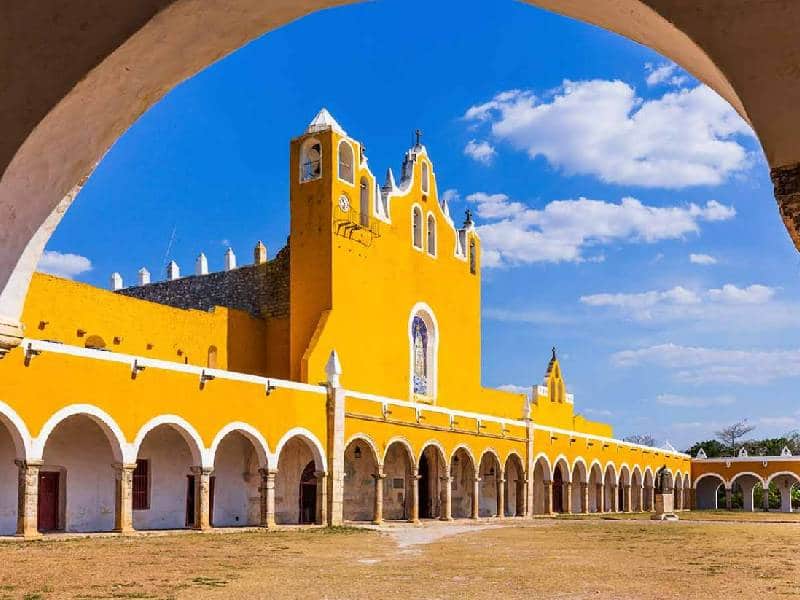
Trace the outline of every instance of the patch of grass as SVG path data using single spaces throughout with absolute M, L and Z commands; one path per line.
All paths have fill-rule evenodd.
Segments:
M 227 580 L 211 577 L 199 576 L 192 579 L 192 583 L 201 586 L 217 588 L 225 587 L 228 582 Z

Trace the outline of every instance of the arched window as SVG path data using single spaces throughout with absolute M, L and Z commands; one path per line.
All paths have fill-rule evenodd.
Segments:
M 338 158 L 338 174 L 339 178 L 352 185 L 354 181 L 354 170 L 353 166 L 354 158 L 353 150 L 350 144 L 343 140 L 339 143 Z
M 422 239 L 422 211 L 417 205 L 413 209 L 413 218 L 412 229 L 413 243 L 414 247 L 421 249 L 423 248 Z
M 410 324 L 409 340 L 410 344 L 410 367 L 411 391 L 414 396 L 420 396 L 432 399 L 436 394 L 436 363 L 437 335 L 435 322 L 431 314 L 426 310 L 417 310 L 413 314 Z
M 427 162 L 423 161 L 421 171 L 422 171 L 421 186 L 422 193 L 427 194 L 429 190 L 429 168 Z
M 216 346 L 213 345 L 208 347 L 207 366 L 208 368 L 215 369 L 217 368 L 217 357 L 218 351 Z
M 427 220 L 427 252 L 432 256 L 436 256 L 436 222 L 433 214 L 429 214 Z
M 321 166 L 321 143 L 315 139 L 309 139 L 302 145 L 300 160 L 300 181 L 304 182 L 321 178 L 322 173 Z
M 85 342 L 85 347 L 91 349 L 106 349 L 106 344 L 103 338 L 97 335 L 90 335 Z
M 369 199 L 370 194 L 368 181 L 366 177 L 362 177 L 360 181 L 360 225 L 363 227 L 369 227 L 370 212 Z
M 469 252 L 470 272 L 475 275 L 476 272 L 476 249 L 475 238 L 471 236 L 469 246 Z

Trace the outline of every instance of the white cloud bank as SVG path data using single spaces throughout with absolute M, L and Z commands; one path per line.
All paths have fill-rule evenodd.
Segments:
M 586 247 L 619 242 L 652 242 L 681 238 L 688 234 L 700 232 L 699 222 L 721 221 L 733 218 L 736 213 L 734 208 L 710 199 L 704 206 L 693 204 L 683 206 L 659 207 L 645 205 L 635 198 L 625 197 L 618 203 L 582 198 L 549 202 L 543 209 L 534 209 L 503 194 L 490 194 L 479 192 L 467 196 L 467 201 L 477 204 L 477 217 L 489 222 L 478 227 L 483 247 L 483 267 L 508 266 L 541 262 L 581 262 L 587 260 L 602 260 L 602 256 L 584 257 Z
M 651 63 L 645 63 L 645 70 L 647 73 L 646 80 L 647 86 L 654 86 L 666 84 L 674 86 L 681 86 L 689 81 L 688 76 L 674 63 L 664 63 L 659 65 L 655 65 Z
M 490 164 L 496 154 L 495 148 L 488 141 L 481 141 L 479 142 L 473 139 L 467 143 L 464 149 L 464 154 L 468 156 L 476 161 L 486 165 Z
M 673 394 L 662 394 L 656 397 L 656 402 L 665 406 L 680 407 L 702 408 L 731 405 L 736 401 L 734 397 L 725 395 L 717 396 L 689 396 Z
M 507 143 L 534 158 L 542 156 L 553 166 L 569 174 L 592 175 L 607 183 L 678 189 L 695 185 L 717 185 L 749 167 L 748 153 L 739 138 L 753 136 L 751 128 L 722 98 L 705 85 L 671 90 L 659 98 L 646 100 L 638 96 L 632 86 L 619 80 L 566 81 L 543 99 L 530 90 L 509 90 L 498 93 L 490 101 L 470 107 L 462 117 L 474 125 L 488 124 L 495 140 Z M 649 72 L 648 81 L 655 85 L 666 80 L 683 83 L 674 79 L 674 69 L 660 67 Z
M 800 350 L 738 350 L 683 346 L 669 343 L 632 350 L 626 350 L 612 354 L 612 362 L 621 367 L 631 367 L 650 365 L 672 370 L 677 380 L 689 383 L 767 384 L 775 380 L 800 377 Z
M 697 254 L 693 253 L 689 255 L 689 259 L 692 264 L 707 265 L 712 265 L 718 262 L 716 258 L 710 255 L 706 254 Z
M 87 272 L 92 269 L 92 262 L 87 258 L 80 255 L 69 253 L 62 253 L 55 251 L 45 251 L 39 261 L 37 268 L 38 271 L 70 279 Z

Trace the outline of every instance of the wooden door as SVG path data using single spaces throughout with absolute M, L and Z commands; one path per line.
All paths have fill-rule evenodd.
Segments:
M 60 473 L 56 472 L 40 472 L 38 486 L 38 529 L 41 531 L 52 531 L 58 529 Z

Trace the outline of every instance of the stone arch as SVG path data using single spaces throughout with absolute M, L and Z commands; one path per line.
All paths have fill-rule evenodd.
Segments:
M 369 447 L 375 460 L 377 465 L 382 466 L 383 456 L 379 451 L 377 446 L 373 440 L 367 434 L 357 433 L 352 435 L 346 440 L 345 447 L 349 446 L 352 442 L 357 441 L 363 442 L 365 444 Z
M 15 459 L 20 460 L 26 460 L 31 454 L 32 448 L 32 440 L 28 429 L 25 423 L 19 415 L 7 404 L 0 402 L 0 426 L 4 426 L 7 431 L 13 445 L 15 454 Z
M 491 517 L 500 516 L 503 509 L 504 501 L 503 496 L 505 491 L 503 487 L 504 481 L 503 464 L 500 460 L 498 453 L 493 448 L 487 448 L 482 453 L 478 468 L 478 476 L 480 480 L 478 487 L 479 517 Z
M 28 458 L 30 449 L 30 436 L 25 424 L 13 409 L 0 401 L 0 535 L 13 535 L 17 530 L 19 475 L 19 469 L 14 461 L 24 461 Z
M 588 483 L 588 511 L 593 513 L 596 512 L 604 512 L 603 500 L 604 496 L 604 470 L 599 460 L 594 459 L 589 466 Z
M 447 476 L 448 468 L 447 454 L 437 440 L 432 439 L 425 442 L 417 460 L 418 488 L 418 513 L 420 518 L 434 518 L 442 516 L 442 503 L 447 499 L 443 499 L 444 487 L 443 480 Z
M 322 176 L 322 146 L 319 140 L 313 137 L 305 140 L 301 146 L 299 166 L 300 166 L 299 181 L 301 182 L 310 181 L 318 179 Z
M 195 428 L 186 420 L 176 415 L 161 415 L 151 419 L 142 426 L 139 430 L 132 446 L 134 459 L 139 454 L 143 441 L 148 434 L 155 429 L 163 425 L 175 430 L 185 441 L 191 454 L 193 466 L 200 466 L 208 468 L 213 467 L 213 463 L 205 450 L 204 444 L 201 437 Z
M 451 513 L 454 518 L 467 518 L 477 514 L 478 498 L 476 494 L 477 470 L 475 459 L 470 449 L 465 445 L 458 445 L 451 454 L 450 465 L 451 487 Z
M 228 434 L 236 432 L 248 439 L 252 444 L 258 458 L 258 462 L 259 468 L 266 468 L 274 466 L 270 462 L 269 457 L 271 456 L 267 442 L 259 430 L 249 424 L 242 422 L 231 422 L 223 427 L 216 435 L 209 449 L 209 459 L 212 464 L 214 463 L 219 445 Z
M 791 495 L 792 489 L 796 486 L 800 486 L 800 475 L 792 471 L 781 471 L 771 475 L 769 479 L 769 485 L 773 486 L 780 493 L 780 511 L 786 513 L 793 512 L 792 500 Z
M 277 524 L 301 524 L 322 523 L 324 514 L 323 501 L 326 475 L 324 457 L 321 445 L 315 435 L 306 429 L 297 427 L 287 431 L 276 446 L 277 470 L 275 481 L 275 519 Z
M 408 520 L 413 518 L 413 489 L 417 468 L 415 462 L 413 449 L 408 441 L 401 437 L 394 437 L 386 443 L 383 461 L 383 468 L 385 476 L 383 495 L 383 517 L 388 520 Z
M 506 506 L 505 511 L 506 516 L 515 517 L 525 516 L 525 484 L 526 478 L 522 458 L 515 452 L 510 452 L 507 457 L 504 468 L 505 486 L 506 486 L 505 497 Z
M 383 464 L 385 465 L 387 456 L 388 456 L 390 448 L 395 444 L 401 445 L 407 454 L 410 464 L 413 469 L 416 469 L 415 453 L 410 442 L 406 438 L 399 436 L 395 436 L 386 441 L 383 456 Z
M 126 462 L 130 454 L 129 446 L 121 429 L 113 418 L 107 413 L 98 407 L 87 404 L 74 404 L 63 408 L 52 415 L 42 427 L 37 438 L 33 439 L 31 444 L 32 448 L 31 453 L 32 459 L 42 460 L 45 445 L 52 431 L 63 421 L 73 416 L 84 415 L 93 421 L 101 430 L 109 441 L 114 459 L 119 463 Z
M 674 478 L 673 491 L 673 504 L 675 510 L 684 510 L 683 501 L 683 478 L 679 470 Z M 752 489 L 751 491 L 751 500 L 752 498 Z
M 552 483 L 551 487 L 552 499 L 551 503 L 552 511 L 557 513 L 570 512 L 572 504 L 571 491 L 571 471 L 568 460 L 562 455 L 559 455 L 554 461 L 552 473 Z
M 644 509 L 644 496 L 643 491 L 644 482 L 640 466 L 638 464 L 633 467 L 631 474 L 631 510 L 634 512 L 642 512 Z
M 724 477 L 716 473 L 706 473 L 695 479 L 695 498 L 696 508 L 702 510 L 711 510 L 718 509 L 717 491 L 720 486 L 726 486 L 726 481 Z
M 351 437 L 346 444 L 344 454 L 343 513 L 343 518 L 348 521 L 375 521 L 379 519 L 376 513 L 376 486 L 383 485 L 381 477 L 381 467 L 375 445 L 367 435 L 358 434 Z
M 337 155 L 338 162 L 337 169 L 337 174 L 339 179 L 351 185 L 354 183 L 355 163 L 353 148 L 349 141 L 343 139 L 339 141 Z
M 620 509 L 618 501 L 618 471 L 615 464 L 610 460 L 606 465 L 604 473 L 604 494 L 603 503 L 605 512 L 616 512 Z
M 621 512 L 631 512 L 631 495 L 632 491 L 630 487 L 631 481 L 630 468 L 626 463 L 622 463 L 619 470 L 617 494 L 617 509 Z
M 588 483 L 589 472 L 587 468 L 585 460 L 581 457 L 577 457 L 573 462 L 571 480 L 572 484 L 571 494 L 572 498 L 571 507 L 571 512 L 576 513 L 585 513 L 589 512 L 589 501 L 588 497 L 589 493 Z
M 644 471 L 643 478 L 643 492 L 642 509 L 645 511 L 652 511 L 654 508 L 654 476 L 653 471 L 650 466 L 647 466 Z
M 276 446 L 274 462 L 271 464 L 277 464 L 277 460 L 285 444 L 289 442 L 292 438 L 298 437 L 308 444 L 313 456 L 316 470 L 327 474 L 327 466 L 324 448 L 317 436 L 307 429 L 302 427 L 295 427 L 286 432 L 279 441 Z
M 548 514 L 552 512 L 551 499 L 551 493 L 550 489 L 552 480 L 552 472 L 550 462 L 548 458 L 544 453 L 540 453 L 535 459 L 534 463 L 533 478 L 533 510 L 534 514 Z

